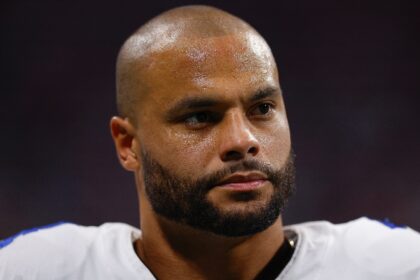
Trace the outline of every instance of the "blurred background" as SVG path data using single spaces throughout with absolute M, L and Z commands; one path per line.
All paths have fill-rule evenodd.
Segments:
M 420 49 L 418 5 L 403 1 L 324 1 L 297 0 L 293 1 L 127 1 L 17 1 L 3 1 L 0 5 L 1 36 L 0 131 L 0 240 L 22 229 L 64 220 L 87 225 L 96 225 L 112 220 L 138 225 L 137 198 L 132 174 L 123 171 L 116 158 L 108 127 L 110 117 L 115 114 L 114 65 L 119 47 L 130 34 L 148 19 L 169 8 L 189 4 L 209 4 L 226 10 L 248 21 L 267 39 L 278 62 L 297 160 L 297 192 L 283 216 L 287 224 L 313 220 L 329 220 L 337 223 L 364 216 L 379 219 L 388 218 L 398 224 L 406 224 L 420 231 L 420 80 L 419 75 Z

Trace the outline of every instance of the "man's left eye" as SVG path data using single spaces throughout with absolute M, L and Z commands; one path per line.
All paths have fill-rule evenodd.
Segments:
M 269 114 L 272 110 L 273 109 L 273 105 L 269 103 L 262 103 L 258 105 L 251 110 L 250 115 L 258 116 L 259 115 L 265 115 Z

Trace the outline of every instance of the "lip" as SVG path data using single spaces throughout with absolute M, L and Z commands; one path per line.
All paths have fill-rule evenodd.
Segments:
M 216 187 L 237 191 L 250 191 L 255 190 L 263 186 L 267 181 L 267 177 L 262 174 L 258 173 L 248 173 L 246 174 L 235 174 L 230 176 L 218 183 Z

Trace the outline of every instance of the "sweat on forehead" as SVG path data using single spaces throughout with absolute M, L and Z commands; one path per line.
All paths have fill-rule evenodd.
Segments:
M 270 68 L 275 66 L 269 47 L 262 38 L 252 27 L 242 20 L 221 10 L 206 6 L 186 6 L 167 11 L 154 18 L 138 29 L 134 34 L 129 37 L 122 47 L 118 55 L 116 79 L 117 87 L 117 103 L 119 114 L 134 121 L 135 108 L 143 94 L 149 91 L 148 78 L 153 67 L 162 65 L 168 67 L 172 64 L 180 63 L 187 67 L 181 67 L 185 75 L 190 75 L 192 70 L 203 70 L 207 67 L 216 66 L 211 64 L 212 57 L 231 54 L 232 59 L 236 59 L 238 64 L 242 64 L 243 68 L 249 68 L 256 67 L 255 63 L 264 64 Z M 258 59 L 250 59 L 251 56 Z

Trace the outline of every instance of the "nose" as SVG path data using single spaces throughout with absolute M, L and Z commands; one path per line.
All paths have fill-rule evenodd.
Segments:
M 260 149 L 259 143 L 257 139 L 251 130 L 250 124 L 246 118 L 246 116 L 240 112 L 232 112 L 226 116 L 220 132 L 220 156 L 221 160 L 225 162 L 241 160 L 247 157 L 253 157 L 257 155 Z

